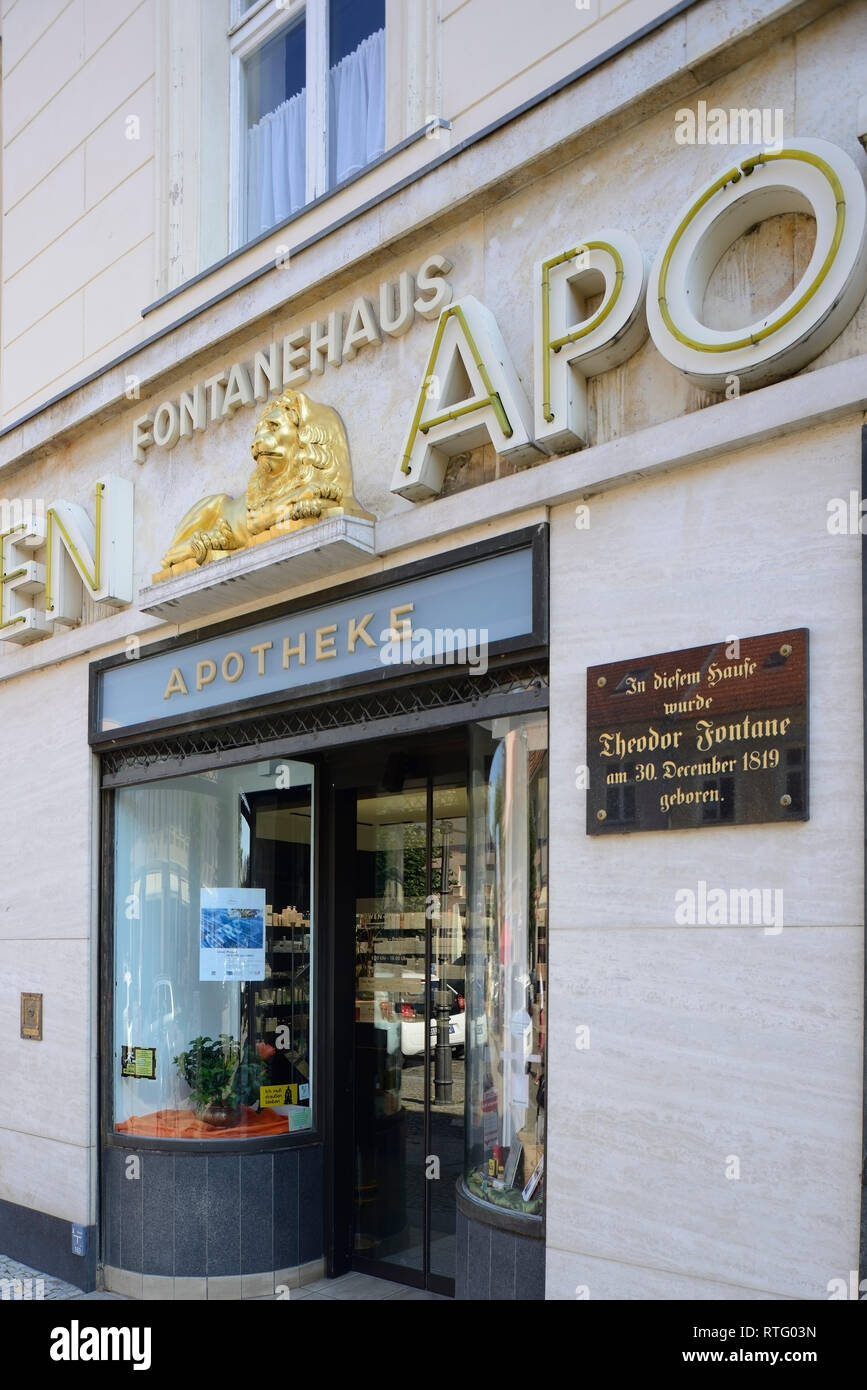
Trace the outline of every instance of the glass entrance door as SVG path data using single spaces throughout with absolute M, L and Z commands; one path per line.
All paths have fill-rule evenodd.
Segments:
M 420 776 L 384 775 L 377 785 L 359 789 L 356 794 L 354 1084 L 354 1187 L 352 1221 L 352 1263 L 359 1268 L 445 1293 L 453 1290 L 455 1254 L 455 1184 L 462 1170 L 464 1152 L 466 915 L 467 903 L 467 778 L 426 770 Z

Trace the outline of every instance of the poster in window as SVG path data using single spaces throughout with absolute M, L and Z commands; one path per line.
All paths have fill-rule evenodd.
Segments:
M 139 1046 L 121 1046 L 121 1076 L 143 1079 L 156 1079 L 156 1049 Z
M 265 889 L 213 888 L 202 887 L 200 897 L 200 980 L 205 981 L 256 981 L 265 979 Z

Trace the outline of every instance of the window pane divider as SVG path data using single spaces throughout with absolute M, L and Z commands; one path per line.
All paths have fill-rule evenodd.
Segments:
M 306 199 L 308 203 L 325 192 L 328 185 L 328 129 L 329 61 L 328 0 L 307 0 L 306 57 L 306 139 Z

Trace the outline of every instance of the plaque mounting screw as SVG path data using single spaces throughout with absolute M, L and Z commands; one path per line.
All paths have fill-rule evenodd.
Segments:
M 604 821 L 607 817 L 607 812 L 603 809 L 599 809 L 596 814 L 597 820 Z
M 789 794 L 784 794 L 780 799 L 780 806 L 787 807 L 791 805 L 792 799 Z
M 790 656 L 793 650 L 791 644 L 786 643 L 781 646 L 780 651 L 780 655 L 786 658 Z
M 601 688 L 605 687 L 607 683 L 607 679 L 604 675 L 597 678 L 597 687 Z

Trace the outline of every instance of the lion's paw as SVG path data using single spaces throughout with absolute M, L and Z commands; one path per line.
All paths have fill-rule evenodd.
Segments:
M 199 532 L 190 537 L 189 545 L 194 559 L 199 566 L 203 565 L 207 559 L 210 548 L 207 537 L 203 533 Z

